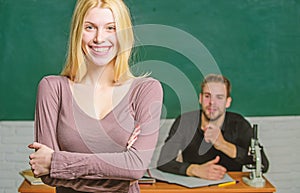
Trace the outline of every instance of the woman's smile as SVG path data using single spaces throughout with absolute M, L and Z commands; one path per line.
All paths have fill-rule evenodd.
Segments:
M 102 56 L 107 55 L 111 48 L 111 46 L 92 46 L 90 47 L 94 54 Z

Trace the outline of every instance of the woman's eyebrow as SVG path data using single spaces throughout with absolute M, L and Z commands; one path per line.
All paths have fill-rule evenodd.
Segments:
M 94 25 L 98 25 L 97 24 L 91 21 L 87 20 L 83 22 L 85 23 L 89 23 Z M 109 25 L 114 24 L 115 26 L 116 22 L 109 22 L 104 24 L 105 25 Z
M 115 24 L 117 22 L 109 22 L 107 23 L 106 24 L 106 25 Z

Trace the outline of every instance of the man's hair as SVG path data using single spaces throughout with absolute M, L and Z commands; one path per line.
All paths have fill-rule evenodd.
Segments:
M 204 78 L 202 83 L 201 84 L 201 92 L 202 94 L 204 86 L 208 83 L 221 83 L 225 84 L 227 93 L 227 97 L 230 97 L 231 95 L 231 84 L 230 82 L 225 76 L 217 74 L 210 74 L 208 75 Z

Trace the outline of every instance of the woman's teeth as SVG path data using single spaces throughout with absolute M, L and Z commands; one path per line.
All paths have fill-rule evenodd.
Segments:
M 106 52 L 110 49 L 107 47 L 105 48 L 93 48 L 94 51 L 99 52 Z

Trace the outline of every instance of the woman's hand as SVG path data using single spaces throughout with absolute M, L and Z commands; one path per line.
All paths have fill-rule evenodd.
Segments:
M 35 142 L 34 143 L 27 146 L 31 149 L 35 149 L 36 151 L 29 156 L 30 160 L 29 163 L 31 166 L 31 168 L 35 177 L 39 177 L 44 175 L 48 175 L 50 173 L 50 169 L 52 157 L 54 150 L 50 148 L 45 145 Z

